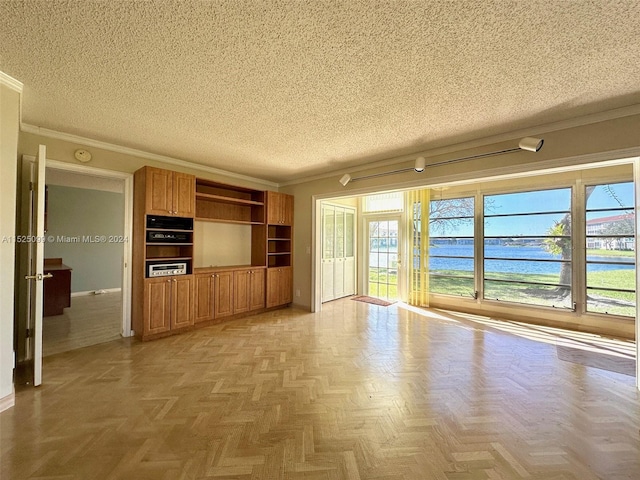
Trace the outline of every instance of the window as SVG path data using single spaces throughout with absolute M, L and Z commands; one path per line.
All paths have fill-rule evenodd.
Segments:
M 593 185 L 585 186 L 586 212 L 586 307 L 589 312 L 623 315 L 631 317 L 635 316 L 635 223 L 633 182 Z
M 434 200 L 430 201 L 429 226 L 429 288 L 432 293 L 468 296 L 475 296 L 474 269 L 474 197 L 469 197 L 441 200 Z
M 572 289 L 571 208 L 571 188 L 554 189 L 484 196 L 484 298 L 518 303 L 565 308 L 573 308 Z
M 398 212 L 403 212 L 404 202 L 404 192 L 393 192 L 391 193 L 387 193 L 368 195 L 364 198 L 363 207 L 363 213 L 369 213 Z

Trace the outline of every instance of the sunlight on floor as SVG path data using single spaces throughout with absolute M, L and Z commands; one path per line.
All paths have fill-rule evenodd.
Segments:
M 468 325 L 478 324 L 535 341 L 560 346 L 575 348 L 608 355 L 631 359 L 636 359 L 636 342 L 629 340 L 615 339 L 594 334 L 567 330 L 556 328 L 506 320 L 500 320 L 484 316 L 433 309 L 428 309 L 411 306 L 404 303 L 397 303 L 398 307 L 431 319 Z

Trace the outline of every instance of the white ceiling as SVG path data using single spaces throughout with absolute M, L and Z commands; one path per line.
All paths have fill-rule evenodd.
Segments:
M 251 0 L 203 1 L 0 1 L 0 70 L 24 83 L 22 122 L 278 182 L 288 181 L 381 159 L 633 104 L 640 104 L 640 2 L 631 0 L 395 1 L 354 0 L 336 1 Z

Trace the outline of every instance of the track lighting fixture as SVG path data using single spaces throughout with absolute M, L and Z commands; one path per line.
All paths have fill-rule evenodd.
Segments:
M 339 180 L 342 185 L 345 186 L 350 182 L 352 178 L 350 174 L 346 173 L 348 174 L 344 174 Z
M 447 160 L 426 165 L 426 159 L 422 156 L 416 158 L 414 167 L 401 169 L 358 177 L 353 177 L 347 173 L 342 176 L 339 181 L 344 186 L 351 182 L 355 181 L 383 176 L 410 171 L 412 170 L 418 173 L 423 172 L 426 167 L 430 167 L 437 166 L 470 160 L 510 153 L 522 150 L 533 152 L 538 152 L 543 146 L 544 140 L 532 137 L 526 137 L 521 139 L 517 148 L 511 148 L 503 150 L 474 155 L 460 158 Z

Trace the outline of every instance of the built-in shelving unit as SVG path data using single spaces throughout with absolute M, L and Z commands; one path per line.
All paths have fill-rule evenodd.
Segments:
M 231 186 L 197 178 L 196 185 L 196 220 L 200 221 L 221 222 L 255 225 L 265 224 L 265 211 L 264 192 L 241 187 Z
M 293 196 L 225 184 L 189 175 L 151 167 L 143 167 L 134 174 L 134 222 L 132 327 L 138 337 L 145 340 L 178 333 L 192 328 L 273 308 L 280 308 L 292 302 Z
M 276 267 L 291 266 L 292 241 L 291 232 L 291 226 L 286 225 L 269 225 L 267 228 L 268 235 L 267 240 L 267 267 Z

